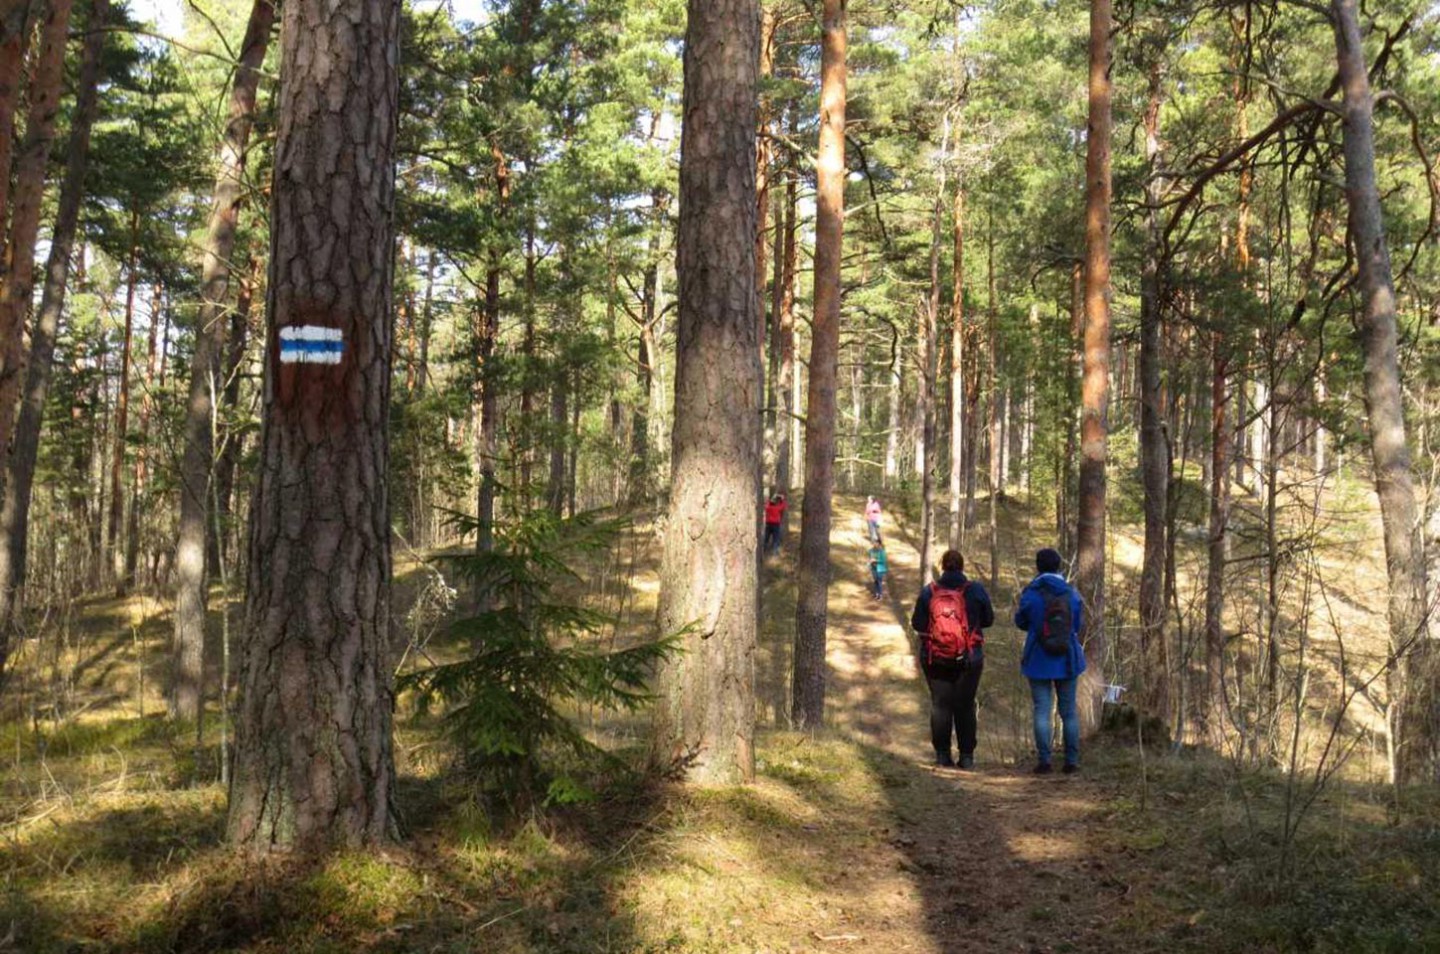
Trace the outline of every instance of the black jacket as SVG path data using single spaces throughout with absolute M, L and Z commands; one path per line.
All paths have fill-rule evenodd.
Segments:
M 972 627 L 982 630 L 994 624 L 994 613 L 989 595 L 980 583 L 968 580 L 961 571 L 945 571 L 937 582 L 944 588 L 957 589 L 969 582 L 965 594 L 967 617 Z M 912 628 L 919 633 L 928 634 L 930 623 L 930 601 L 933 584 L 927 584 L 922 589 L 916 601 L 911 621 Z

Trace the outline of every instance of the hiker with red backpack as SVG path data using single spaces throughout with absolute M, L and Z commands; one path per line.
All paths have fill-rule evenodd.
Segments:
M 1032 694 L 1034 736 L 1037 754 L 1036 774 L 1051 773 L 1052 715 L 1057 702 L 1063 729 L 1064 773 L 1078 772 L 1080 728 L 1076 700 L 1078 677 L 1086 670 L 1086 659 L 1079 638 L 1083 607 L 1079 595 L 1061 574 L 1061 556 L 1055 549 L 1045 548 L 1036 553 L 1037 575 L 1022 593 L 1014 620 L 1016 626 L 1027 633 L 1021 660 L 1022 673 L 1029 679 Z
M 913 610 L 911 623 L 919 638 L 917 661 L 927 681 L 931 698 L 930 725 L 937 767 L 957 767 L 951 755 L 951 735 L 958 737 L 960 770 L 973 769 L 977 735 L 975 700 L 983 669 L 983 630 L 994 623 L 994 614 L 989 595 L 980 583 L 968 580 L 963 573 L 963 556 L 953 548 L 942 555 L 940 579 L 923 587 Z

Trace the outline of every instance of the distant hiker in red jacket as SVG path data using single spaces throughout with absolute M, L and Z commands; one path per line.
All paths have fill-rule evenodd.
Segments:
M 880 525 L 882 513 L 881 505 L 878 499 L 872 495 L 867 498 L 867 503 L 864 513 L 871 545 L 878 545 L 882 542 L 881 537 Z
M 780 548 L 781 526 L 785 511 L 788 505 L 783 493 L 774 493 L 764 506 L 764 521 L 765 525 L 762 546 L 763 553 L 767 555 L 772 552 L 778 552 Z
M 910 623 L 919 636 L 918 662 L 926 678 L 931 697 L 930 721 L 936 766 L 955 767 L 950 748 L 952 736 L 958 736 L 960 769 L 973 769 L 977 732 L 975 700 L 984 665 L 983 630 L 995 622 L 991 598 L 980 583 L 968 580 L 963 573 L 963 556 L 953 548 L 942 555 L 940 580 L 921 589 Z

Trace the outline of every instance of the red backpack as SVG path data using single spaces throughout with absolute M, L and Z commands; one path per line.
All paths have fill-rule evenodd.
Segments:
M 968 582 L 958 589 L 943 588 L 936 584 L 932 585 L 929 608 L 930 628 L 926 640 L 927 662 L 967 662 L 970 651 L 981 643 L 982 635 L 969 624 L 965 601 L 965 592 L 968 587 Z

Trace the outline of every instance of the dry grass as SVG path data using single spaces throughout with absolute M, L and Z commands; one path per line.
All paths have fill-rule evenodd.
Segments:
M 99 601 L 78 606 L 63 636 L 26 648 L 27 687 L 2 723 L 0 951 L 489 952 L 1152 951 L 1385 951 L 1440 949 L 1440 918 L 1431 904 L 1440 870 L 1439 810 L 1432 792 L 1402 792 L 1398 803 L 1362 771 L 1330 784 L 1289 846 L 1282 836 L 1294 793 L 1283 776 L 1198 753 L 1141 753 L 1123 739 L 1087 748 L 1083 776 L 1039 778 L 1028 775 L 1027 695 L 1017 672 L 1019 636 L 1004 620 L 1043 516 L 1007 504 L 1001 578 L 982 694 L 980 772 L 962 775 L 929 768 L 923 690 L 913 677 L 904 633 L 919 574 L 908 524 L 891 518 L 891 594 L 881 603 L 869 602 L 859 499 L 845 498 L 835 527 L 829 733 L 813 738 L 784 729 L 795 587 L 787 556 L 769 562 L 757 674 L 761 731 L 757 784 L 739 789 L 694 790 L 641 780 L 618 783 L 598 802 L 496 826 L 452 777 L 430 726 L 402 713 L 397 743 L 409 838 L 384 855 L 281 860 L 258 866 L 231 857 L 222 843 L 224 796 L 212 779 L 216 728 L 210 725 L 197 763 L 192 730 L 163 721 L 157 678 L 168 626 L 161 606 Z M 658 590 L 653 532 L 641 525 L 591 582 L 596 601 L 622 619 L 612 638 L 623 641 L 650 631 Z M 620 745 L 635 739 L 642 726 L 582 712 L 598 736 Z M 1134 538 L 1121 529 L 1115 549 L 1122 583 Z

